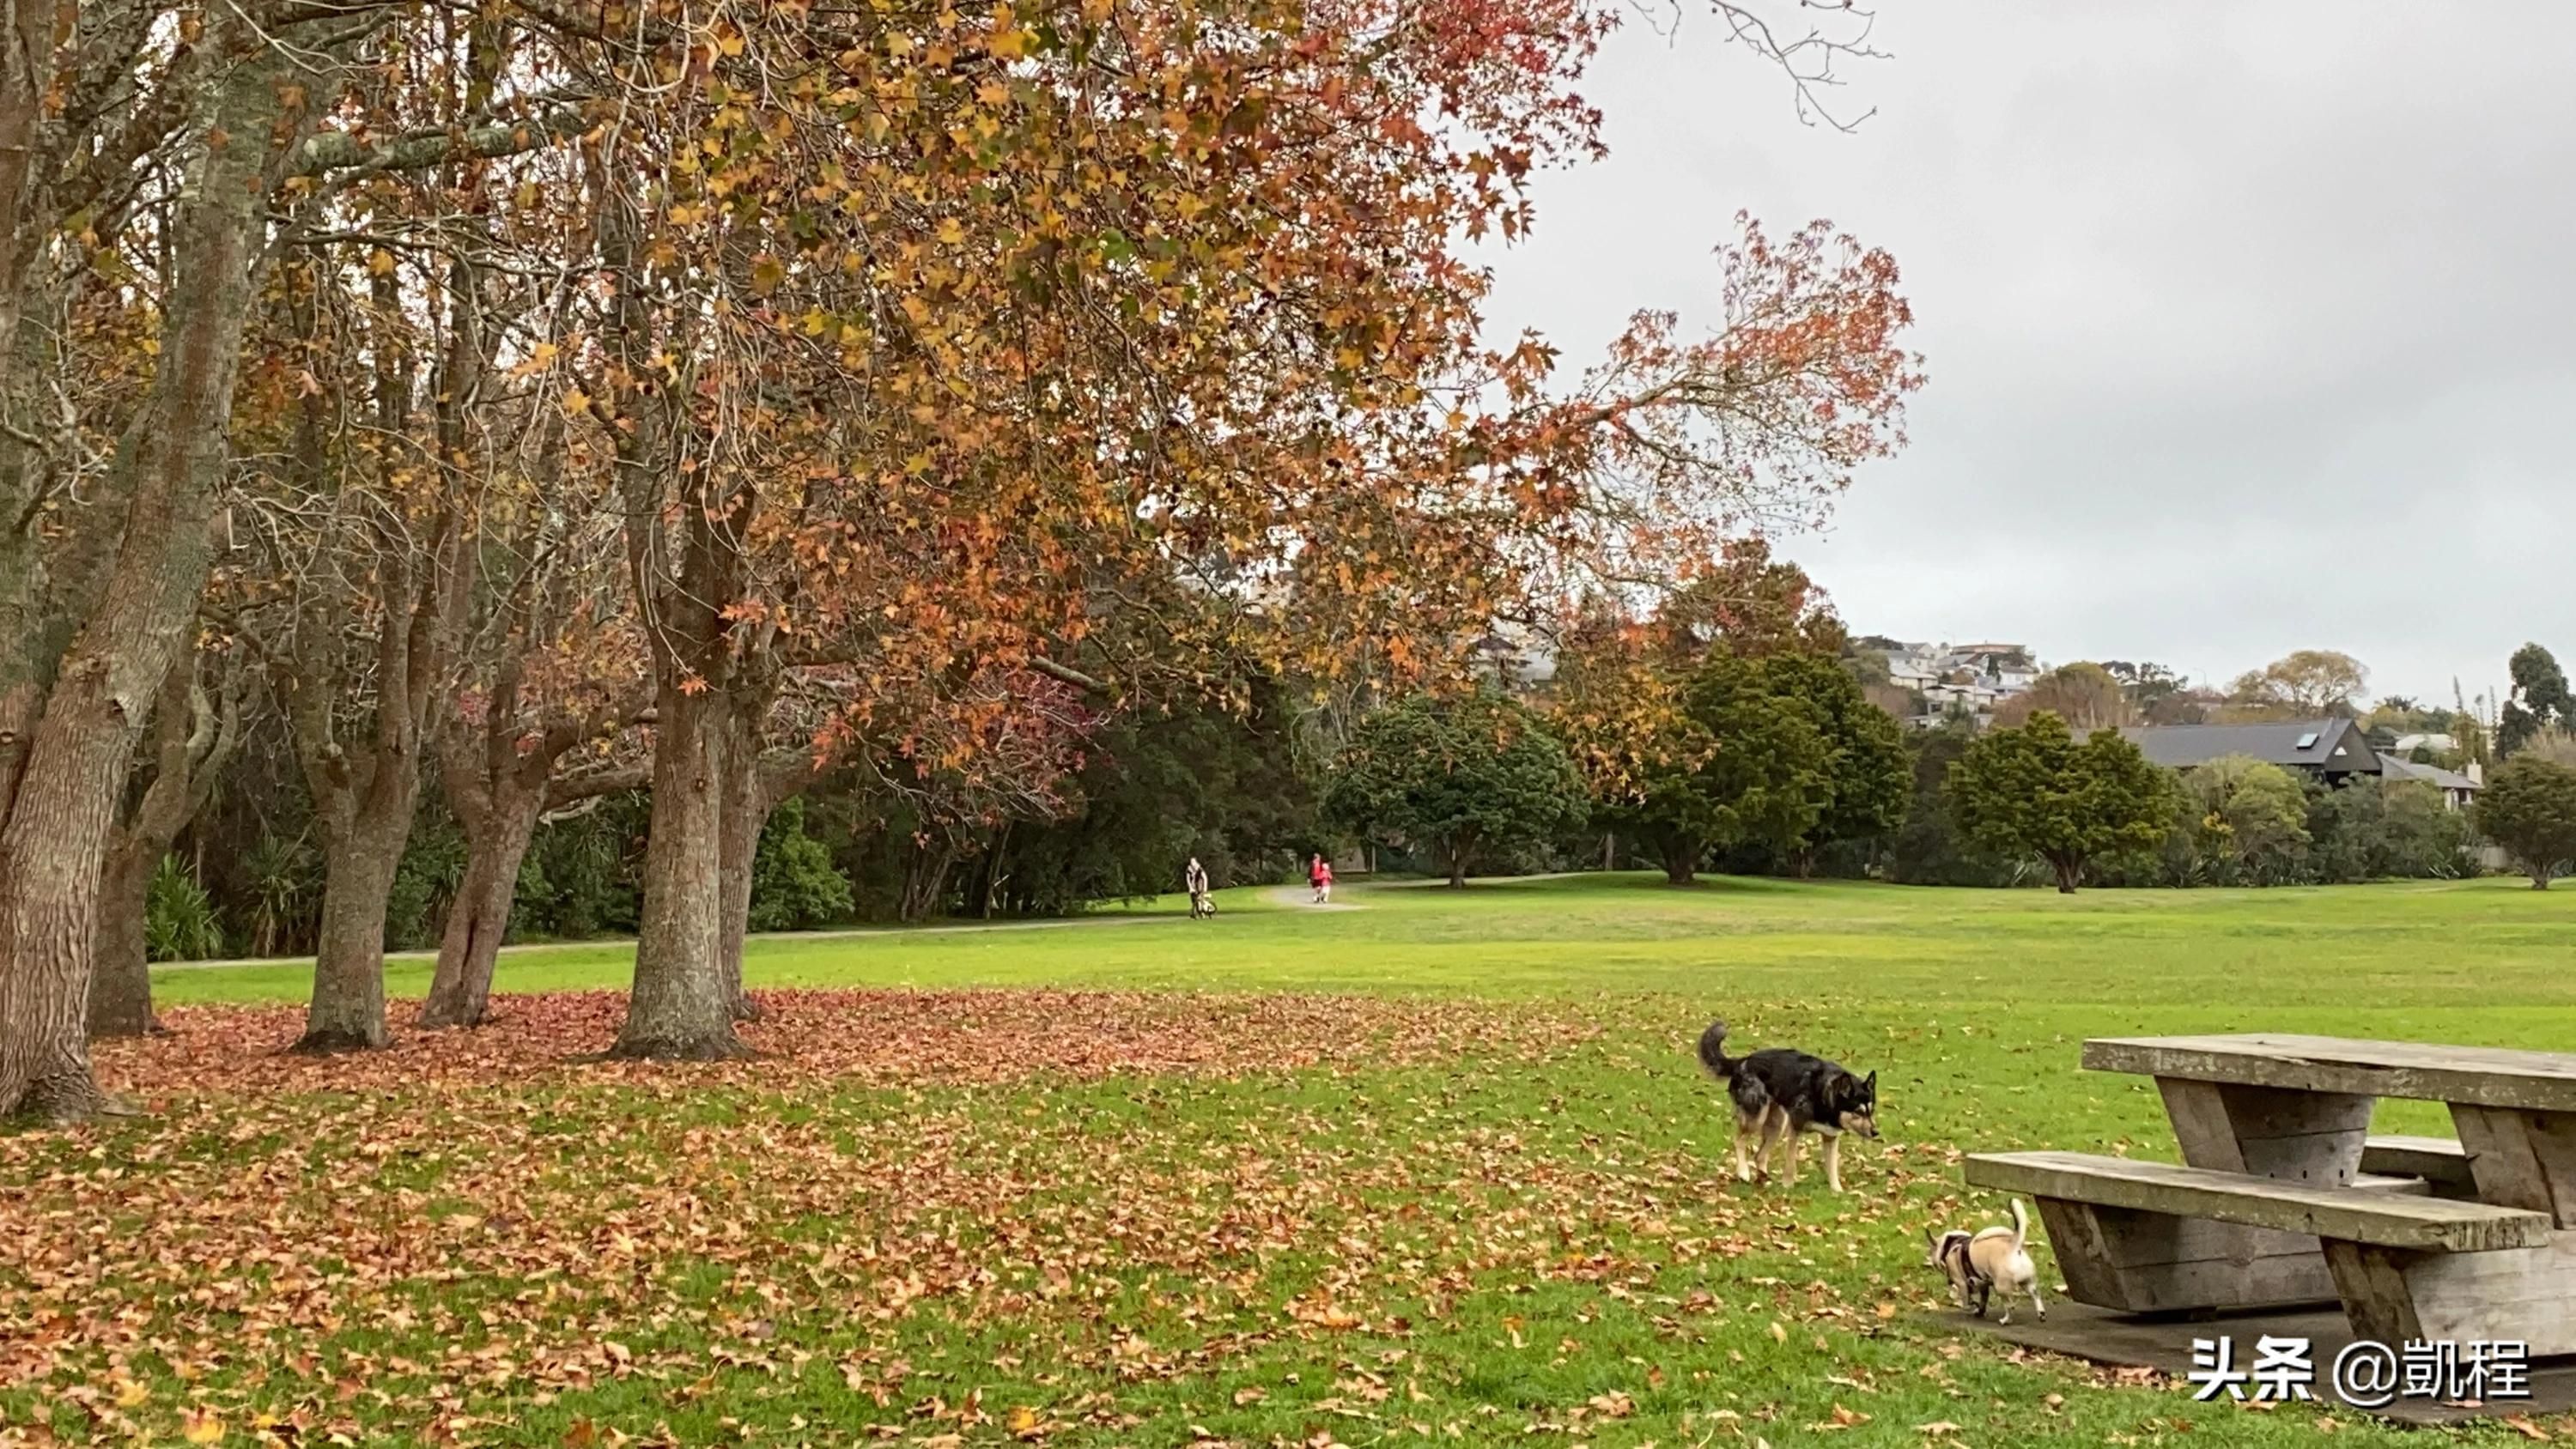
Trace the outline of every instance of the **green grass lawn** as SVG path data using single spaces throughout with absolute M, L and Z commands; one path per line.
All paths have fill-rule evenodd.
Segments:
M 2303 1443 L 2316 1439 L 2522 1441 L 2511 1428 L 2399 1435 L 2337 1410 L 2245 1411 L 1949 1334 L 1915 1316 L 1939 1298 L 1919 1228 L 1999 1222 L 2004 1205 L 1958 1188 L 1959 1153 L 2019 1145 L 2172 1156 L 2152 1084 L 2079 1072 L 2086 1035 L 2264 1028 L 2542 1047 L 2576 1042 L 2576 895 L 2491 882 L 2245 892 L 2039 894 L 1727 880 L 1681 893 L 1633 876 L 1477 886 L 1342 888 L 1354 910 L 1316 912 L 1230 891 L 1215 922 L 1188 923 L 1175 900 L 1057 928 L 758 940 L 745 969 L 779 1006 L 754 1064 L 669 1070 L 576 1063 L 615 1029 L 611 997 L 505 1001 L 500 1024 L 353 1062 L 279 1062 L 306 976 L 292 965 L 162 970 L 155 984 L 181 1035 L 101 1052 L 102 1072 L 154 1105 L 146 1120 L 0 1139 L 0 1438 L 37 1422 L 66 1439 L 180 1435 L 485 1443 L 1550 1444 Z M 1795 1188 L 1738 1186 L 1722 1168 L 1729 1127 L 1689 1045 L 1721 1013 L 1744 1046 L 1792 1041 L 1881 1074 L 1886 1140 L 1846 1154 L 1847 1196 L 1829 1197 L 1813 1164 Z M 628 952 L 603 945 L 506 954 L 501 990 L 573 994 L 622 984 Z M 2437 1109 L 2390 1107 L 2383 1127 L 2446 1132 Z M 425 963 L 393 967 L 395 994 L 419 994 Z

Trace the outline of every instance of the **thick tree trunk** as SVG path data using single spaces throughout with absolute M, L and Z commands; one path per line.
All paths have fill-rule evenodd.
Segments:
M 211 564 L 211 496 L 225 462 L 230 408 L 248 307 L 255 290 L 267 144 L 278 132 L 283 96 L 272 51 L 228 75 L 218 92 L 204 156 L 179 208 L 171 241 L 179 272 L 163 299 L 162 345 L 152 387 L 117 460 L 132 479 L 121 544 L 105 593 L 73 639 L 25 752 L 22 776 L 0 832 L 0 1113 L 75 1119 L 110 1105 L 94 1080 L 87 1048 L 87 1009 L 104 851 L 149 705 L 182 646 Z
M 692 695 L 670 680 L 657 690 L 654 790 L 643 884 L 642 917 L 627 1018 L 610 1055 L 623 1058 L 712 1060 L 742 1057 L 749 1052 L 733 1031 L 734 992 L 729 987 L 723 953 L 725 901 L 721 871 L 723 843 L 722 761 L 729 704 L 708 690 Z
M 468 865 L 445 922 L 431 987 L 417 1019 L 423 1028 L 472 1027 L 485 1021 L 497 959 L 514 908 L 516 885 L 545 802 L 542 794 L 507 790 L 496 793 L 488 822 L 468 840 Z
M 211 795 L 215 777 L 229 760 L 240 738 L 238 678 L 227 673 L 217 702 L 198 686 L 198 658 L 175 664 L 154 708 L 153 776 L 127 823 L 112 832 L 103 873 L 88 1023 L 92 1039 L 143 1036 L 163 1030 L 151 1006 L 147 922 L 151 884 L 162 860 Z
M 2064 894 L 2076 893 L 2082 874 L 2083 862 L 2080 858 L 2066 857 L 2050 857 L 2050 863 L 2058 891 Z
M 312 1053 L 375 1049 L 387 1045 L 384 943 L 389 900 L 413 820 L 418 785 L 416 771 L 407 785 L 396 783 L 382 792 L 382 808 L 355 812 L 347 825 L 325 831 L 326 875 L 317 944 L 317 960 L 306 1030 L 295 1049 Z M 387 761 L 378 768 L 399 769 L 403 766 Z
M 101 880 L 96 954 L 88 1007 L 88 1033 L 93 1039 L 141 1037 L 162 1030 L 152 1006 L 148 959 L 147 918 L 150 884 L 163 852 L 148 852 L 148 844 L 127 839 L 112 850 Z
M 1464 890 L 1467 885 L 1467 855 L 1463 849 L 1451 851 L 1448 866 L 1448 889 Z
M 52 68 L 48 63 L 56 21 L 46 0 L 7 0 L 0 4 L 0 214 L 11 221 L 0 233 L 0 411 L 19 395 L 15 378 L 35 344 L 21 333 L 44 250 L 59 222 L 42 192 L 52 158 L 39 144 Z M 43 703 L 41 647 L 36 626 L 44 542 L 28 509 L 40 484 L 41 455 L 8 432 L 0 432 L 0 825 L 10 818 L 14 793 Z
M 1659 853 L 1666 872 L 1669 886 L 1683 887 L 1695 884 L 1697 867 L 1702 847 L 1696 838 L 1667 835 L 1659 843 Z

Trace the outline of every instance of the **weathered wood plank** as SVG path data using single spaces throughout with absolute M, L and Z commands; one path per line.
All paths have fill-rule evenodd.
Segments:
M 2325 1241 L 2322 1253 L 2331 1272 L 2347 1318 L 2357 1336 L 2394 1347 L 2424 1338 L 2425 1334 L 2400 1259 L 2409 1255 L 2385 1248 L 2344 1241 Z
M 2466 1104 L 2453 1104 L 2453 1120 L 2483 1201 L 2539 1212 L 2551 1211 L 2548 1181 L 2529 1136 L 2523 1113 Z
M 2393 1345 L 2411 1339 L 2459 1342 L 2521 1341 L 2533 1357 L 2576 1353 L 2576 1232 L 2558 1232 L 2546 1246 L 2475 1254 L 2430 1253 L 2327 1242 L 2324 1251 L 2355 1332 Z
M 2108 1235 L 2101 1229 L 2097 1209 L 2088 1204 L 2041 1197 L 2035 1201 L 2049 1249 L 2070 1294 L 2075 1300 L 2107 1307 L 2127 1307 L 2127 1296 L 2120 1267 L 2112 1260 Z
M 2213 1171 L 2246 1172 L 2242 1152 L 2222 1094 L 2222 1084 L 2178 1077 L 2160 1077 L 2155 1079 L 2185 1164 Z
M 2375 1101 L 2370 1097 L 2251 1086 L 2162 1076 L 2156 1080 L 2185 1163 L 2200 1168 L 2326 1184 L 2348 1184 L 2359 1174 L 2361 1153 Z
M 2336 1286 L 2313 1235 L 2042 1198 L 2036 1200 L 2046 1239 L 2071 1298 L 2078 1302 L 2134 1313 L 2257 1308 L 2335 1302 Z M 2421 1179 L 2371 1176 L 2358 1180 L 2354 1190 L 2421 1196 L 2429 1186 Z
M 2481 1200 L 2548 1213 L 2559 1228 L 2576 1228 L 2576 1115 L 2508 1110 L 2453 1103 L 2452 1114 Z
M 2199 1218 L 2390 1247 L 2472 1252 L 2539 1246 L 2549 1240 L 2550 1219 L 2530 1211 L 2380 1191 L 2256 1178 L 2177 1165 L 2071 1153 L 1971 1154 L 1964 1169 L 1969 1184 L 1996 1190 L 2188 1218 Z
M 2576 1228 L 2576 1113 L 2531 1113 L 2526 1116 L 2526 1131 L 2550 1192 L 2556 1225 L 2563 1229 Z
M 2360 1166 L 2365 1174 L 2417 1178 L 2445 1188 L 2473 1188 L 2474 1180 L 2467 1151 L 2460 1141 L 2448 1138 L 2392 1135 L 2366 1138 Z
M 2376 1100 L 2373 1096 L 2229 1083 L 2216 1084 L 2228 1115 L 2240 1139 L 2263 1140 L 2355 1131 L 2366 1132 Z
M 2576 1111 L 2576 1055 L 2267 1033 L 2236 1035 L 2097 1039 L 2084 1044 L 2081 1063 L 2087 1069 L 2285 1089 L 2547 1111 Z
M 2312 1234 L 2196 1218 L 2104 1208 L 2101 1217 L 2108 1228 L 2114 1213 L 2121 1217 L 2108 1242 L 2110 1261 L 2125 1268 L 2208 1261 L 2247 1263 L 2261 1258 L 2316 1255 L 2319 1243 Z M 2419 1197 L 2428 1195 L 2428 1184 L 2421 1179 L 2366 1177 L 2355 1184 L 2355 1190 Z
M 2041 1197 L 2035 1200 L 2049 1247 L 2070 1298 L 2078 1302 L 2129 1313 L 2223 1310 L 2336 1301 L 2335 1285 L 2314 1239 Z M 2225 1256 L 2222 1235 L 2233 1233 L 2256 1245 L 2242 1257 Z M 2287 1244 L 2293 1251 L 2267 1252 Z

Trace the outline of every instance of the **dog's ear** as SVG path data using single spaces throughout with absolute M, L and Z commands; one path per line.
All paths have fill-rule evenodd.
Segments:
M 1862 1082 L 1863 1089 L 1874 1096 L 1877 1077 L 1877 1073 L 1874 1069 Z

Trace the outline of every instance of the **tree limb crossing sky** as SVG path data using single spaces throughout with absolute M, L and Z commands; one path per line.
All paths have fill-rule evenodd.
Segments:
M 1899 257 L 1929 372 L 1903 455 L 1864 470 L 1827 536 L 1786 539 L 1858 632 L 2028 642 L 2046 660 L 2149 658 L 2217 682 L 2300 646 L 2344 649 L 2373 667 L 2371 690 L 2443 701 L 2504 683 L 2507 654 L 2528 638 L 2576 655 L 2576 4 L 2537 0 L 2452 11 L 2385 5 L 2128 1 L 2060 6 L 1957 0 L 1883 8 L 1872 39 L 1891 58 L 1846 64 L 1833 99 L 1846 117 L 1876 110 L 1852 135 L 1800 124 L 1786 81 L 1737 46 L 1705 9 L 1635 16 L 1604 50 L 1585 91 L 1607 114 L 1608 162 L 1542 178 L 1536 237 L 1496 256 L 1496 334 L 1537 326 L 1581 366 L 1642 306 L 1676 307 L 1690 324 L 1717 317 L 1715 245 L 1745 208 L 1778 234 L 1821 215 Z

